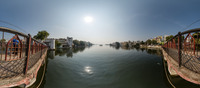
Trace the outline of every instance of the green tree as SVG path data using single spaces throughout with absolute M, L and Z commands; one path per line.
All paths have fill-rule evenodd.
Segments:
M 175 36 L 171 35 L 166 37 L 166 41 L 167 41 Z
M 44 31 L 40 31 L 37 33 L 38 34 L 34 36 L 35 39 L 39 39 L 42 40 L 46 39 L 49 35 L 49 33 L 47 31 L 43 30 Z
M 158 44 L 156 40 L 152 40 L 152 44 L 154 45 Z
M 128 42 L 126 42 L 125 46 L 126 48 L 130 47 Z
M 149 39 L 146 41 L 147 45 L 151 45 L 152 43 L 153 42 Z
M 80 41 L 76 40 L 73 40 L 73 44 L 76 46 L 79 46 L 80 45 Z
M 140 44 L 139 43 L 135 43 L 137 44 L 133 47 L 140 47 Z
M 200 38 L 200 33 L 196 33 L 192 34 L 193 37 L 196 38 Z
M 196 45 L 197 49 L 200 49 L 200 33 L 199 32 L 197 33 L 192 34 L 192 35 L 195 40 Z
M 85 42 L 84 41 L 80 41 L 80 46 L 85 46 Z
M 200 42 L 200 33 L 196 33 L 192 34 L 192 35 L 195 40 L 195 42 L 199 44 Z
M 61 45 L 62 44 L 57 41 L 59 40 L 55 40 L 55 43 L 56 47 L 60 47 Z
M 1 39 L 0 42 L 5 42 L 6 40 L 5 39 Z
M 5 44 L 6 39 L 5 41 L 5 39 L 1 39 L 0 42 L 2 49 L 3 50 L 5 50 L 6 49 Z
M 141 41 L 140 44 L 144 45 L 145 44 L 144 41 Z
M 115 42 L 117 47 L 121 46 L 120 45 L 120 43 L 119 42 Z

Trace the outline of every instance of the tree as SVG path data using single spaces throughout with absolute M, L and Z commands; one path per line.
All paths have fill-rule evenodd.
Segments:
M 61 45 L 62 44 L 57 41 L 59 40 L 55 40 L 55 43 L 56 47 L 60 47 Z
M 127 41 L 125 46 L 126 48 L 130 47 L 128 42 Z
M 166 41 L 167 41 L 175 36 L 171 35 L 166 37 Z
M 200 33 L 196 33 L 192 34 L 193 37 L 196 38 L 200 38 Z
M 153 42 L 149 39 L 146 41 L 147 45 L 151 45 L 152 43 Z
M 84 41 L 80 41 L 80 46 L 85 46 L 86 45 Z
M 73 40 L 73 44 L 76 46 L 79 46 L 80 44 L 81 43 L 77 40 Z
M 135 43 L 137 44 L 133 47 L 140 47 L 140 44 L 139 43 Z
M 146 44 L 142 41 L 139 43 L 142 45 Z
M 85 46 L 85 45 L 84 41 L 80 41 L 80 46 Z
M 37 33 L 38 34 L 34 36 L 35 39 L 39 39 L 42 40 L 46 39 L 49 35 L 49 33 L 47 31 L 43 30 L 44 31 L 40 31 Z
M 6 47 L 5 46 L 5 42 L 6 40 L 5 39 L 1 39 L 0 42 L 2 48 L 4 51 Z
M 195 40 L 196 45 L 197 49 L 200 49 L 200 33 L 199 32 L 197 33 L 192 34 L 192 35 Z
M 120 43 L 119 42 L 115 42 L 117 47 L 121 46 L 120 45 Z
M 1 39 L 0 42 L 5 42 L 6 40 L 5 39 Z
M 196 33 L 192 34 L 192 35 L 195 40 L 195 42 L 199 44 L 200 42 L 200 33 Z
M 154 45 L 158 44 L 156 40 L 152 40 L 152 44 Z

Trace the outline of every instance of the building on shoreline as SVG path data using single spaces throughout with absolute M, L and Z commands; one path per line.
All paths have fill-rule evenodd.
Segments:
M 61 44 L 59 48 L 66 48 L 74 46 L 73 45 L 73 38 L 72 37 L 68 37 L 66 38 L 48 38 L 44 40 L 44 43 L 48 45 L 50 48 L 50 49 L 53 48 L 55 49 L 55 41 L 59 41 L 57 42 Z
M 166 41 L 166 37 L 167 39 L 168 35 L 163 35 L 165 36 L 158 36 L 151 39 L 150 38 L 151 41 L 155 40 L 158 44 L 164 44 Z
M 73 38 L 71 37 L 67 37 L 67 43 L 69 47 L 72 47 L 73 43 Z

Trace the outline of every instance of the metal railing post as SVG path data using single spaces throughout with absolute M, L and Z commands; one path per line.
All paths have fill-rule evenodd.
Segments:
M 182 56 L 181 51 L 182 45 L 181 39 L 182 40 L 181 36 L 182 38 L 181 33 L 180 31 L 178 34 L 178 55 L 179 63 L 179 67 L 181 67 L 181 63 L 182 59 L 181 60 Z
M 41 54 L 40 59 L 42 56 L 42 50 L 43 52 L 42 48 L 42 44 L 40 44 L 40 50 Z
M 25 65 L 24 74 L 27 74 L 28 68 L 28 64 L 30 56 L 30 52 L 31 46 L 30 48 L 31 44 L 31 36 L 32 35 L 28 34 L 27 42 L 26 55 Z
M 166 43 L 167 45 L 167 49 L 168 47 L 168 41 Z

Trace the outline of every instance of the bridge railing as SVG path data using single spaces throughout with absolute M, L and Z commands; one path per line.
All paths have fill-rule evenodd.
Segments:
M 27 35 L 22 33 L 8 28 L 0 27 L 0 78 L 8 78 L 26 74 L 29 69 L 33 67 L 45 52 L 47 48 L 47 47 L 45 44 L 38 41 L 31 37 L 31 35 Z
M 199 72 L 200 74 L 200 67 L 199 69 L 200 63 L 200 58 L 199 60 L 200 56 L 200 28 L 196 28 L 198 29 L 187 30 L 189 31 L 180 32 L 176 35 L 167 41 L 163 46 L 163 48 L 168 54 L 169 55 L 176 61 L 179 63 L 179 66 L 183 66 L 195 72 Z

